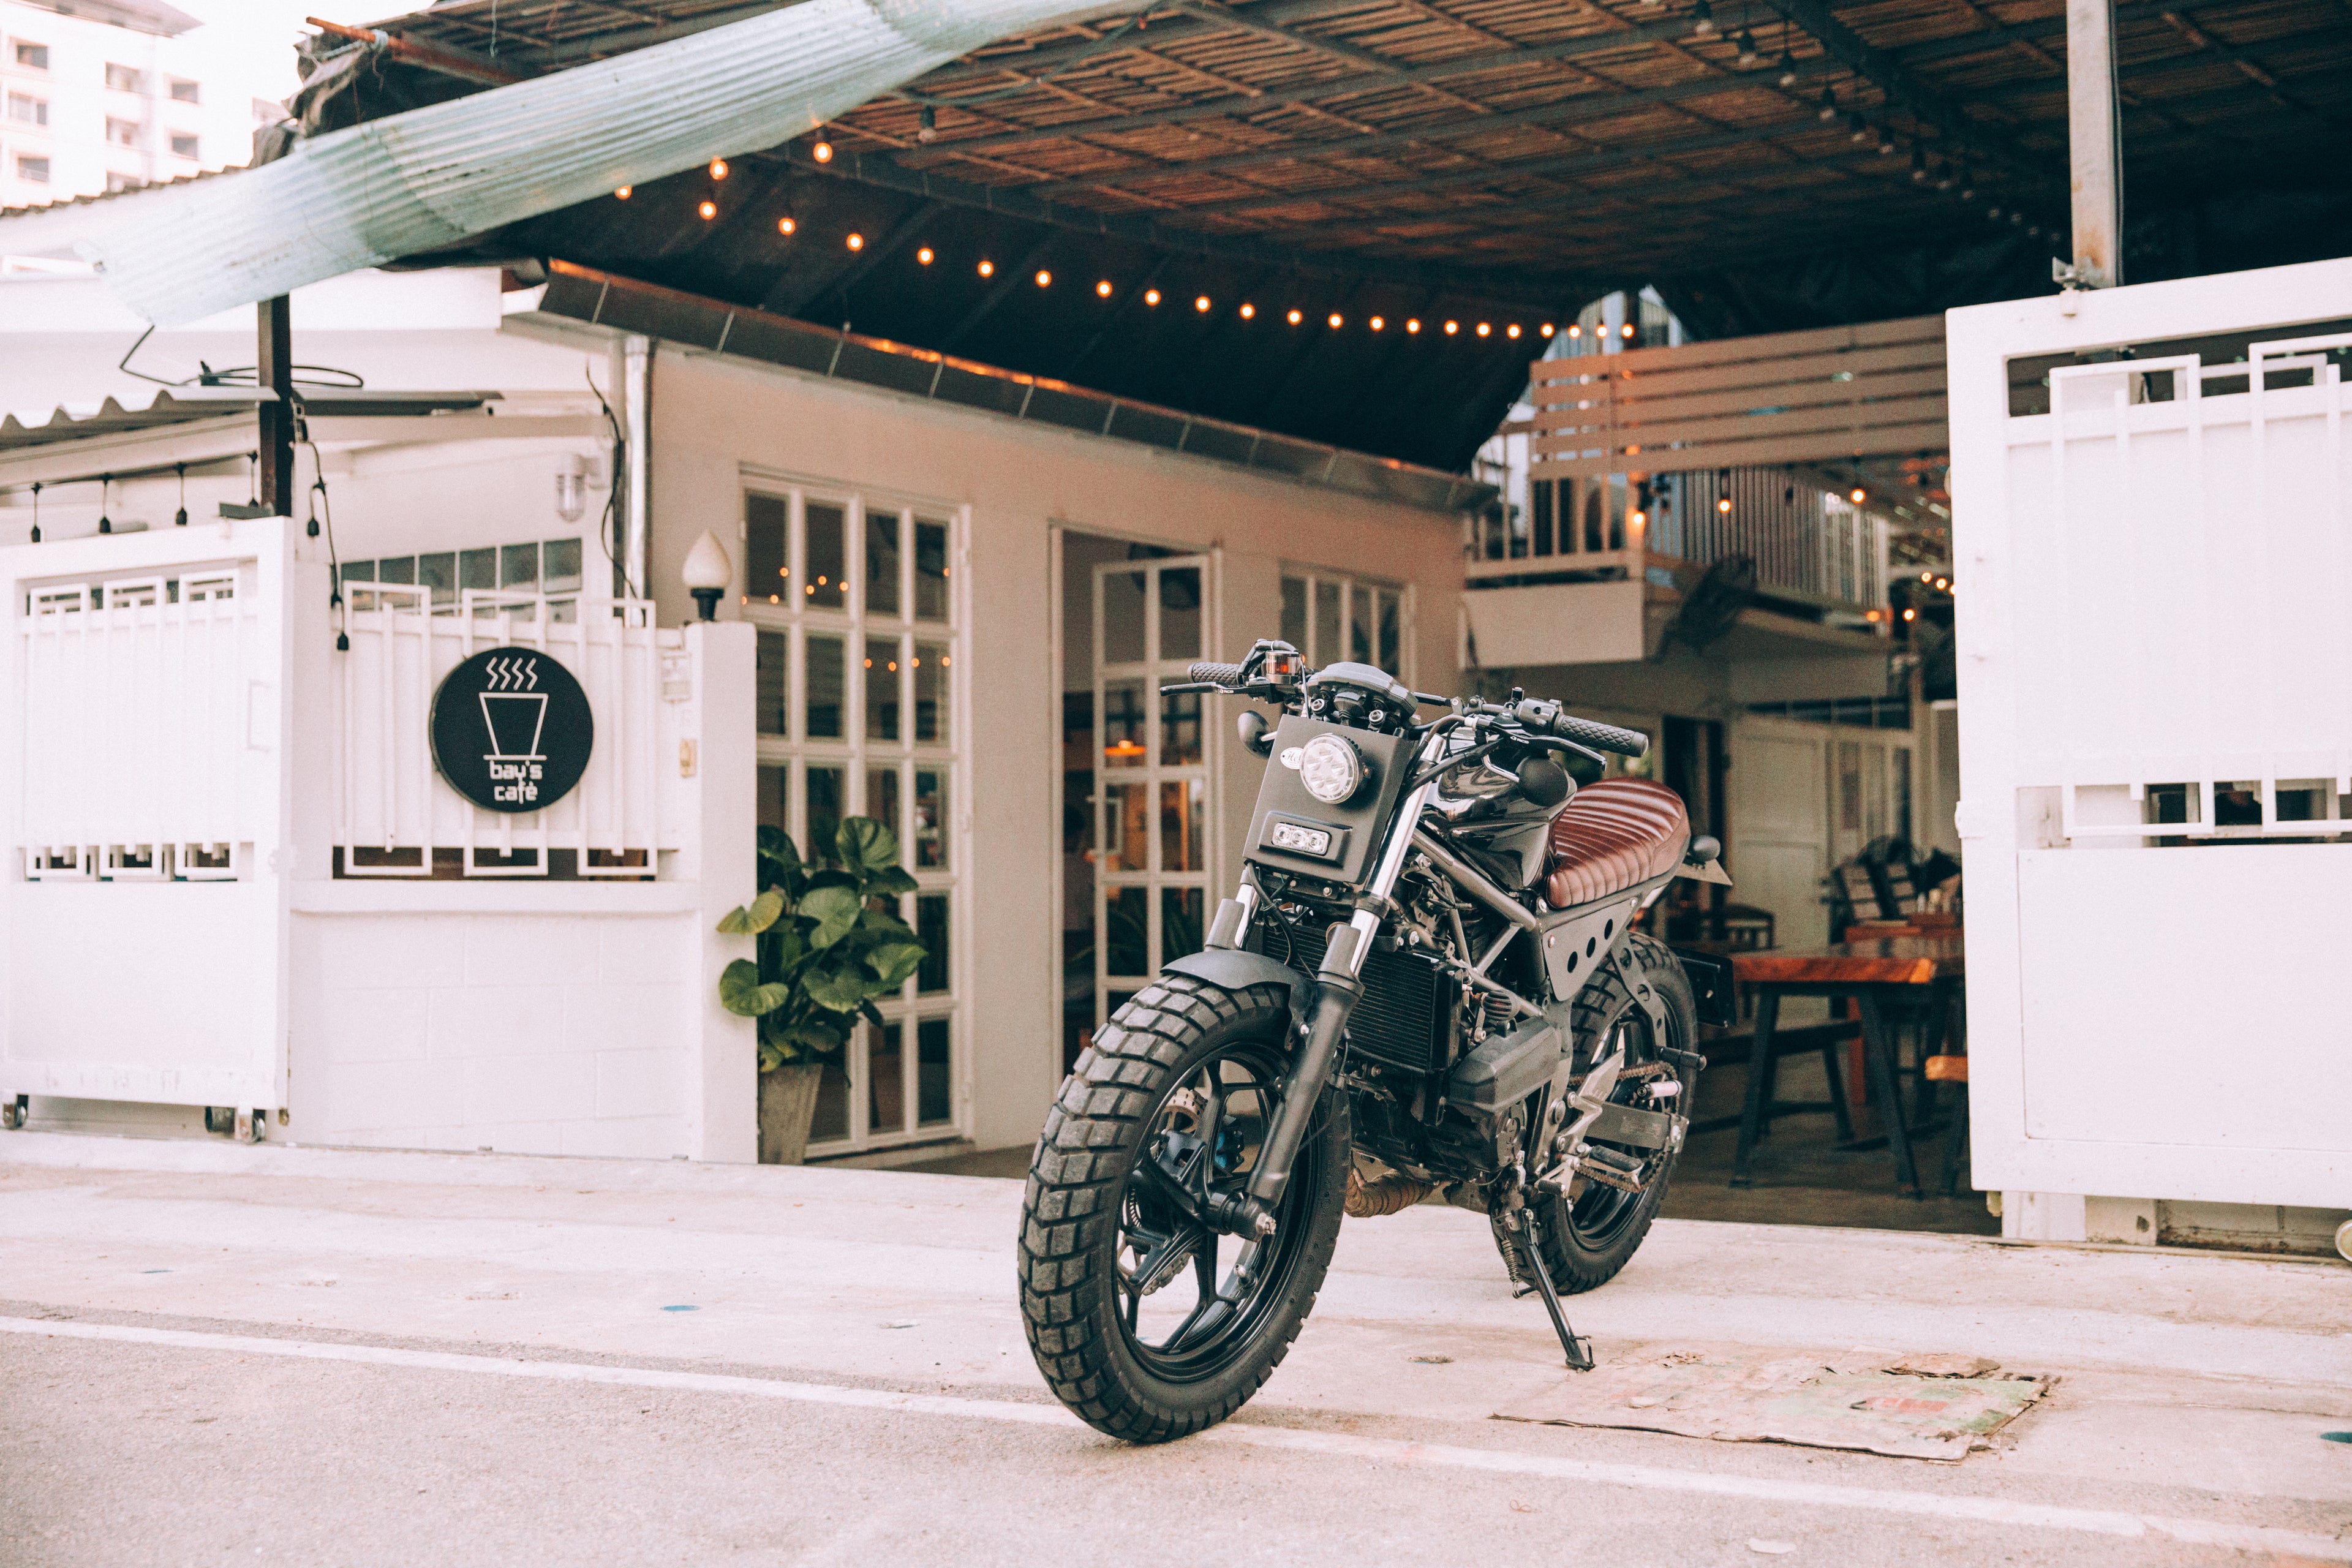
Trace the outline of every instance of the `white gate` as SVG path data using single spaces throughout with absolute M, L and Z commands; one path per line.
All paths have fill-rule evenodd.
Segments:
M 283 1103 L 290 719 L 290 576 L 301 572 L 323 608 L 325 571 L 296 566 L 289 521 L 270 519 L 0 550 L 5 607 L 0 633 L 0 710 L 8 762 L 0 773 L 0 1096 L 47 1095 L 272 1109 Z
M 2352 783 L 2352 510 L 2342 369 L 2352 334 L 2297 326 L 2352 318 L 2352 262 L 2338 261 L 1953 311 L 1949 333 L 1962 785 L 1958 824 L 1967 866 L 1972 1114 L 1977 1186 L 2131 1197 L 2343 1206 L 2352 1195 L 2352 1033 L 2341 979 L 2352 943 L 2352 849 L 2343 820 Z M 2208 356 L 2166 350 L 2193 339 Z

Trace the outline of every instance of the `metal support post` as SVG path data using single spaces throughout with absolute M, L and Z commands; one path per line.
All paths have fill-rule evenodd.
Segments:
M 2066 24 L 2073 244 L 2072 268 L 2053 264 L 2056 280 L 2069 288 L 2105 288 L 2120 284 L 2122 195 L 2114 44 L 2113 0 L 2067 0 Z
M 291 356 L 290 300 L 284 295 L 257 302 L 256 383 L 275 395 L 275 399 L 258 406 L 258 500 L 270 515 L 292 517 L 295 488 L 294 467 L 294 394 Z

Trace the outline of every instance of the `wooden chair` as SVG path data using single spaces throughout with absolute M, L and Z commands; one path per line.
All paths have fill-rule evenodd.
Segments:
M 1967 1156 L 1969 1133 L 1968 1090 L 1969 1059 L 1965 1055 L 1937 1055 L 1927 1058 L 1925 1067 L 1925 1078 L 1929 1084 L 1955 1083 L 1959 1086 L 1958 1105 L 1953 1113 L 1942 1175 L 1942 1193 L 1947 1197 L 1956 1196 L 1962 1163 Z

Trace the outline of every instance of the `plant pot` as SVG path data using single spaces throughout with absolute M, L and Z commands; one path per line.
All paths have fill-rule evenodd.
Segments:
M 803 1163 L 810 1136 L 823 1070 L 822 1065 L 788 1063 L 760 1075 L 758 1104 L 759 1159 L 761 1163 L 797 1165 Z

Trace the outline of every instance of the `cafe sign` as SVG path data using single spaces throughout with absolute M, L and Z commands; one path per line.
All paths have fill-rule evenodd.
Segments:
M 454 789 L 483 809 L 508 814 L 531 813 L 551 806 L 575 787 L 586 769 L 593 743 L 593 721 L 589 701 L 580 683 L 563 665 L 543 650 L 503 646 L 476 654 L 455 668 L 436 690 L 430 715 L 430 739 L 436 769 Z

